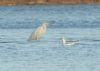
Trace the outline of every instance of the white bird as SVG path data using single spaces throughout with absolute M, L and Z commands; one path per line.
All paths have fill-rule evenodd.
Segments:
M 41 38 L 46 32 L 46 30 L 48 23 L 44 23 L 39 27 L 38 27 L 34 33 L 33 31 L 30 37 L 29 37 L 28 41 L 37 40 Z
M 61 39 L 62 44 L 65 46 L 67 46 L 74 45 L 79 42 L 78 40 L 76 41 L 68 40 L 67 42 L 63 36 Z

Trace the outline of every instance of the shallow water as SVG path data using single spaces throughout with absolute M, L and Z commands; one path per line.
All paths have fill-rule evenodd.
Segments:
M 0 33 L 0 71 L 56 71 L 99 71 L 100 69 L 100 30 L 99 17 L 100 19 L 99 12 L 100 8 L 99 5 L 92 5 L 88 6 L 82 5 L 75 5 L 77 6 L 71 5 L 61 5 L 59 6 L 25 6 L 5 7 L 0 7 Z M 49 27 L 45 36 L 38 41 L 28 42 L 27 40 L 32 32 L 38 26 L 39 26 L 42 21 L 47 21 L 50 23 Z M 62 36 L 69 40 L 79 40 L 79 43 L 73 46 L 68 46 L 64 47 L 61 43 L 60 40 Z M 89 22 L 84 22 L 84 21 L 88 21 Z M 94 21 L 95 23 L 95 24 L 93 23 Z M 80 23 L 79 21 L 80 19 Z
M 61 71 L 67 71 L 65 70 L 72 71 L 92 71 L 98 71 L 100 68 L 100 33 L 100 29 L 75 29 L 77 28 L 71 29 L 61 29 L 58 28 L 54 29 L 48 29 L 48 31 L 44 37 L 39 41 L 35 42 L 27 42 L 27 40 L 30 34 L 33 30 L 34 29 L 0 29 L 0 66 L 0 70 L 3 71 L 23 71 L 27 71 L 27 70 L 31 71 L 35 70 L 36 71 L 56 71 L 54 70 Z M 79 44 L 72 46 L 68 46 L 64 47 L 60 42 L 60 40 L 61 36 L 65 36 L 67 40 L 68 39 L 78 40 L 80 41 Z

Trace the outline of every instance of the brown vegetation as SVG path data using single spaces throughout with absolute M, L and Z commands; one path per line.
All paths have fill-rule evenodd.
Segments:
M 100 0 L 0 0 L 0 5 L 15 5 L 22 4 L 20 5 L 25 4 L 89 4 L 100 3 Z

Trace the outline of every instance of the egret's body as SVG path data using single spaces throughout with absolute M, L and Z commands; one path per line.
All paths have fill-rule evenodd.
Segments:
M 47 23 L 43 23 L 40 27 L 37 28 L 35 32 L 32 32 L 32 33 L 28 40 L 30 41 L 33 40 L 38 40 L 40 38 L 46 33 Z
M 72 40 L 66 41 L 64 37 L 63 38 L 62 36 L 61 41 L 64 46 L 72 45 L 76 45 L 75 44 L 79 42 L 77 41 L 70 41 Z

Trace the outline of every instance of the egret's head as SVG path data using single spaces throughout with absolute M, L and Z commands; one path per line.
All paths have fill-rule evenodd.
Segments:
M 42 25 L 47 27 L 49 23 L 45 22 L 42 24 Z

